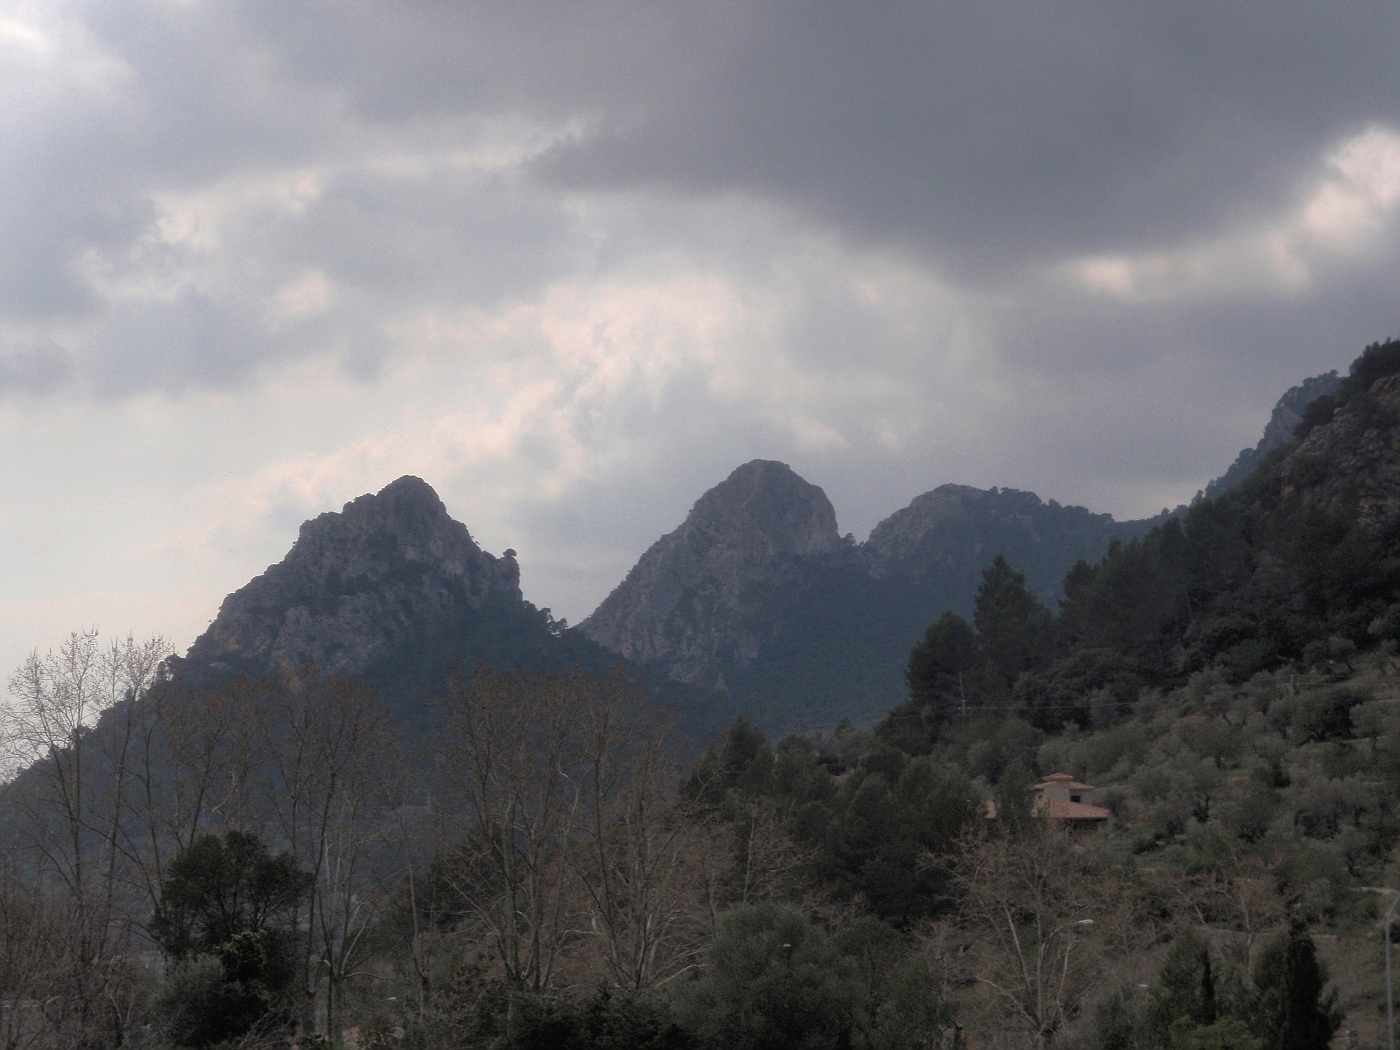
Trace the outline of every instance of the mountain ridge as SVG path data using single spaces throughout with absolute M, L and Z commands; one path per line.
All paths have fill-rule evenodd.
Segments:
M 984 564 L 1003 551 L 1029 567 L 1034 583 L 1052 602 L 1065 572 L 1079 559 L 1098 560 L 1113 542 L 1142 534 L 1155 521 L 1117 523 L 1108 515 L 1042 501 L 1033 493 L 947 484 L 919 497 L 878 524 L 864 544 L 842 537 L 828 497 L 784 464 L 757 459 L 742 465 L 698 499 L 682 524 L 650 546 L 627 576 L 574 632 L 684 682 L 722 691 L 752 720 L 777 732 L 797 724 L 833 724 L 843 716 L 868 721 L 900 701 L 906 654 L 930 621 L 949 608 L 970 611 Z M 793 519 L 808 523 L 807 531 L 792 536 Z
M 1026 574 L 1027 586 L 1053 607 L 1066 572 L 1078 561 L 1096 563 L 1115 542 L 1131 541 L 1172 515 L 1125 522 L 1018 490 L 947 484 L 921 494 L 880 522 L 863 544 L 840 535 L 835 510 L 823 490 L 778 461 L 753 459 L 699 497 L 682 524 L 656 541 L 595 611 L 574 629 L 564 630 L 523 597 L 514 550 L 495 556 L 483 550 L 424 480 L 409 475 L 305 522 L 286 556 L 225 598 L 213 623 L 172 666 L 193 682 L 313 664 L 331 673 L 362 675 L 378 687 L 404 721 L 422 723 L 424 704 L 454 668 L 485 664 L 559 670 L 573 666 L 603 674 L 621 662 L 654 687 L 680 683 L 680 697 L 705 719 L 719 711 L 742 712 L 769 729 L 873 719 L 903 700 L 907 653 L 929 623 L 949 609 L 969 616 L 983 568 L 999 553 Z M 1330 373 L 1294 387 L 1280 401 L 1256 453 L 1267 460 L 1282 429 L 1307 416 L 1337 388 Z M 1212 489 L 1233 490 L 1228 471 Z M 1400 507 L 1400 493 L 1383 497 Z
M 931 622 L 947 610 L 970 618 L 982 571 L 999 553 L 1025 575 L 1028 588 L 1052 609 L 1062 600 L 1064 576 L 1080 561 L 1094 565 L 1112 549 L 1187 511 L 1185 506 L 1145 519 L 1123 521 L 1018 490 L 945 484 L 918 496 L 877 524 L 863 544 L 842 540 L 826 494 L 783 464 L 758 459 L 743 465 L 700 497 L 683 523 L 649 547 L 623 581 L 573 630 L 677 679 L 722 690 L 752 719 L 776 731 L 794 724 L 832 724 L 841 717 L 870 719 L 904 699 L 903 669 L 910 649 Z M 726 535 L 713 529 L 714 509 L 753 500 L 754 484 L 778 483 L 824 509 L 820 549 L 770 554 L 780 522 L 745 519 L 743 534 Z M 1334 371 L 1293 386 L 1277 403 L 1261 441 L 1206 489 L 1215 498 L 1235 488 L 1262 459 L 1288 440 L 1311 403 L 1337 389 Z M 757 537 L 761 552 L 747 557 L 743 547 Z
M 499 558 L 481 549 L 464 524 L 452 518 L 432 487 L 419 477 L 407 476 L 305 522 L 286 556 L 225 598 L 215 619 L 183 656 L 168 661 L 174 676 L 196 687 L 243 675 L 254 677 L 314 667 L 325 673 L 362 677 L 379 691 L 397 722 L 414 735 L 430 724 L 432 707 L 452 672 L 472 672 L 478 665 L 560 672 L 576 667 L 601 677 L 621 671 L 678 709 L 682 730 L 702 740 L 712 734 L 728 711 L 717 712 L 714 697 L 635 666 L 617 654 L 560 625 L 523 598 L 515 551 L 507 549 Z
M 1243 449 L 1224 474 L 1210 482 L 1201 493 L 1205 499 L 1215 499 L 1244 480 L 1269 452 L 1281 447 L 1290 440 L 1303 418 L 1308 406 L 1321 397 L 1333 394 L 1343 381 L 1334 369 L 1326 373 L 1309 378 L 1288 390 L 1276 404 L 1259 442 L 1253 448 Z

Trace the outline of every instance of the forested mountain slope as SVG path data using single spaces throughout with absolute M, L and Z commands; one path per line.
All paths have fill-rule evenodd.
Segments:
M 423 480 L 408 476 L 305 523 L 287 556 L 225 599 L 215 620 L 184 657 L 170 662 L 177 675 L 196 685 L 241 673 L 254 676 L 310 664 L 327 673 L 362 677 L 379 690 L 397 719 L 410 728 L 423 725 L 427 709 L 455 665 L 469 673 L 479 665 L 557 671 L 575 667 L 603 676 L 627 661 L 580 634 L 561 630 L 547 614 L 522 598 L 514 550 L 497 557 L 480 549 L 464 525 L 452 519 L 434 490 Z M 721 717 L 708 693 L 630 668 L 685 709 L 690 730 L 704 737 Z
M 1058 617 L 1038 602 L 1014 567 L 1000 562 L 986 577 L 971 626 L 958 616 L 946 616 L 930 627 L 910 666 L 912 695 L 889 723 L 928 733 L 970 707 L 1019 713 L 1046 729 L 1070 721 L 1089 726 L 1134 703 L 1142 687 L 1171 688 L 1208 669 L 1237 684 L 1282 665 L 1344 667 L 1357 651 L 1400 641 L 1400 341 L 1370 346 L 1334 391 L 1311 402 L 1290 440 L 1266 455 L 1249 477 L 1216 500 L 1202 500 L 1137 540 L 1116 544 L 1099 564 L 1080 562 L 1069 572 Z
M 1110 516 L 1041 501 L 1034 493 L 947 485 L 919 497 L 878 526 L 864 545 L 839 535 L 834 511 L 824 493 L 781 463 L 753 460 L 700 498 L 683 525 L 651 546 L 620 586 L 575 631 L 630 658 L 658 667 L 677 680 L 727 691 L 736 708 L 770 729 L 834 724 L 844 717 L 872 720 L 901 700 L 907 652 L 930 621 L 949 608 L 969 613 L 982 571 L 999 552 L 1028 567 L 1037 590 L 1052 602 L 1065 571 L 1078 560 L 1100 558 L 1112 540 L 1144 533 L 1152 522 L 1115 522 Z
M 1115 543 L 1137 539 L 1188 508 L 1144 520 L 1117 522 L 1111 516 L 1043 500 L 1032 492 L 948 484 L 921 495 L 880 523 L 862 545 L 840 536 L 833 508 L 824 493 L 781 463 L 753 460 L 702 496 L 682 525 L 649 548 L 626 578 L 575 632 L 680 680 L 725 691 L 737 708 L 768 729 L 833 725 L 843 717 L 871 721 L 905 698 L 903 673 L 909 650 L 931 622 L 950 610 L 968 619 L 984 571 L 999 555 L 1024 576 L 1027 589 L 1052 609 L 1062 597 L 1065 575 L 1077 562 L 1096 563 Z M 1257 448 L 1247 451 L 1207 490 L 1218 495 L 1239 484 L 1255 463 L 1286 441 L 1309 404 L 1335 390 L 1340 380 L 1332 372 L 1295 386 L 1281 398 Z

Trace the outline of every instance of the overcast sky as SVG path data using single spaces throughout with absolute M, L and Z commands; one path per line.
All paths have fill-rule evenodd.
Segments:
M 1014 487 L 1128 518 L 1187 500 L 1258 436 L 1278 395 L 1304 377 L 1347 364 L 1368 342 L 1400 333 L 1400 6 L 1386 3 L 887 3 L 468 4 L 460 0 L 0 1 L 0 658 L 7 668 L 79 627 L 166 634 L 181 649 L 210 621 L 222 597 L 283 555 L 302 520 L 410 472 L 428 480 L 487 550 L 518 549 L 527 598 L 575 621 L 591 610 L 654 539 L 677 525 L 698 495 L 751 457 L 782 459 L 831 495 L 842 529 L 860 536 L 919 493 L 946 482 Z

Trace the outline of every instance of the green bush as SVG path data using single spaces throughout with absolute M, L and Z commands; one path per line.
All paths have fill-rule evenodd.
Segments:
M 843 959 L 829 939 L 797 910 L 773 905 L 736 907 L 722 918 L 720 929 L 710 948 L 705 975 L 685 991 L 680 1012 L 701 1050 L 837 1050 L 854 1042 L 867 1031 L 867 997 L 848 959 Z
M 164 989 L 157 1003 L 168 1037 L 178 1046 L 203 1047 L 244 1036 L 269 1014 L 273 1002 L 266 988 L 255 979 L 241 980 L 231 977 L 225 961 L 216 955 L 195 955 L 174 965 L 167 976 Z M 235 951 L 247 951 L 247 945 L 240 945 Z

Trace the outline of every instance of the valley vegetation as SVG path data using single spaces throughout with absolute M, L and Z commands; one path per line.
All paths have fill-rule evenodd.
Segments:
M 15 672 L 3 738 L 13 774 L 0 797 L 0 1040 L 5 1048 L 258 1046 L 440 1048 L 1081 1048 L 1085 1050 L 1311 1050 L 1331 1043 L 1386 1044 L 1382 920 L 1400 885 L 1400 534 L 1400 343 L 1371 346 L 1336 390 L 1310 404 L 1292 442 L 1267 455 L 1243 484 L 1070 571 L 1058 609 L 1048 609 L 1005 558 L 984 572 L 971 621 L 950 612 L 934 621 L 907 661 L 908 698 L 877 724 L 769 739 L 739 718 L 696 757 L 674 733 L 672 715 L 624 675 L 458 668 L 411 733 L 391 717 L 369 684 L 315 669 L 195 683 L 171 673 L 166 646 L 81 633 Z M 1097 830 L 1070 832 L 1032 810 L 1033 784 L 1056 772 L 1094 783 L 1110 816 Z

